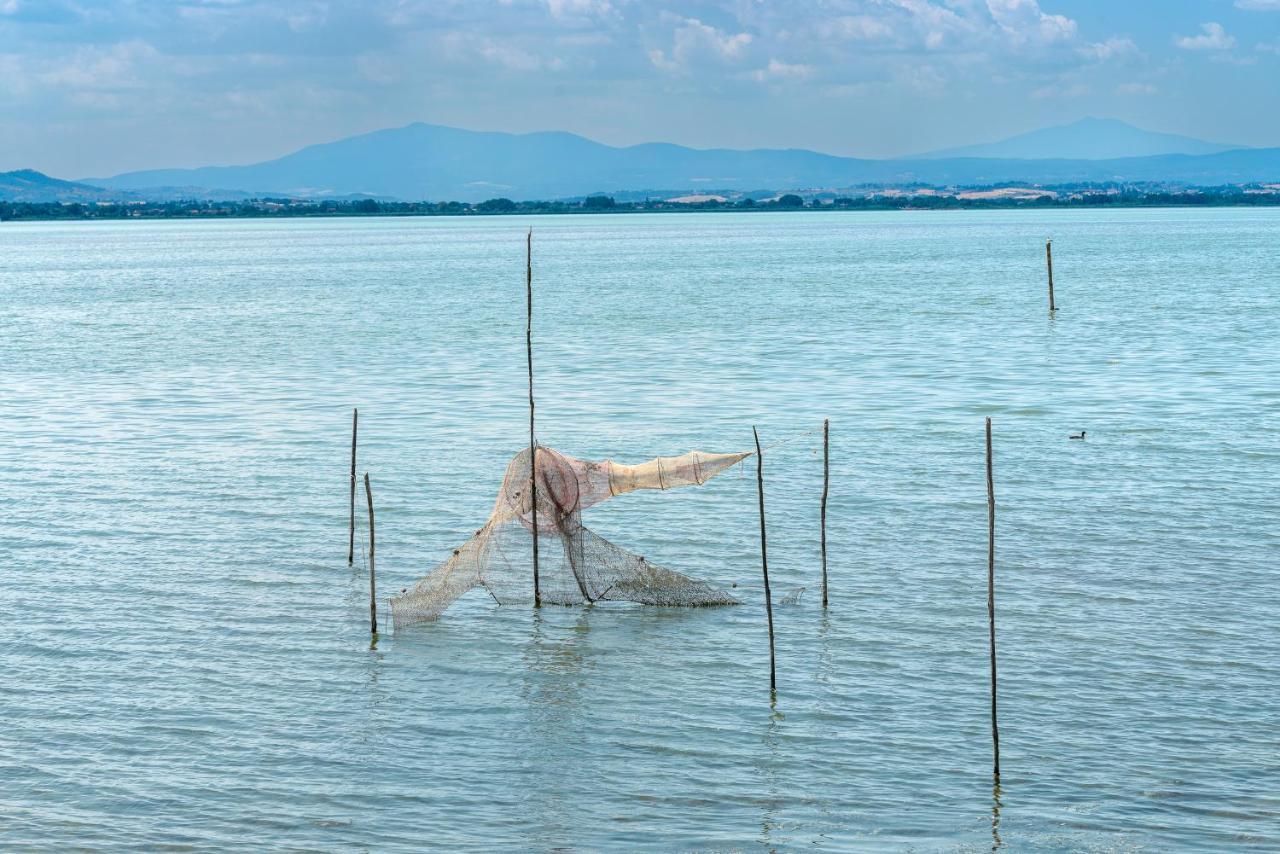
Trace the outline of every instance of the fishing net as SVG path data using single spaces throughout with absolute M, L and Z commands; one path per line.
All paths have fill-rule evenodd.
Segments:
M 620 601 L 669 606 L 705 606 L 738 604 L 738 600 L 723 590 L 664 568 L 607 541 L 582 525 L 582 511 L 618 495 L 642 489 L 669 489 L 703 483 L 747 457 L 752 452 L 723 454 L 691 452 L 675 457 L 661 457 L 636 465 L 583 461 L 539 445 L 536 454 L 536 490 L 531 489 L 529 449 L 518 453 L 509 465 L 489 520 L 475 535 L 415 585 L 391 600 L 392 615 L 397 625 L 435 619 L 454 601 L 477 586 L 485 589 L 500 605 L 533 601 L 533 523 L 537 523 L 540 591 L 544 603 L 568 605 L 602 601 Z

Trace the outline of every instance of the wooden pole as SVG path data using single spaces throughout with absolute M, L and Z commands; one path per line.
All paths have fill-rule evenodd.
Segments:
M 376 583 L 375 578 L 375 552 L 376 548 L 374 514 L 373 502 L 369 476 L 367 471 L 364 475 L 364 483 L 368 506 L 369 522 L 369 536 L 370 607 L 371 631 L 373 635 L 377 635 Z
M 527 322 L 526 335 L 528 366 L 530 444 L 530 490 L 531 496 L 533 579 L 535 608 L 540 608 L 541 604 L 539 573 L 539 537 L 537 517 L 537 494 L 536 483 L 537 461 L 537 446 L 535 436 L 535 409 L 533 389 L 532 328 L 533 299 L 531 253 L 532 230 L 530 227 L 527 237 L 527 263 L 526 274 L 527 296 Z
M 824 609 L 828 606 L 827 548 L 826 537 L 826 516 L 829 487 L 829 420 L 824 418 L 823 431 L 823 448 L 824 452 L 823 485 L 821 504 L 821 550 L 822 572 L 822 605 Z
M 757 472 L 760 524 L 760 537 L 765 600 L 768 624 L 770 655 L 770 689 L 771 699 L 776 698 L 776 672 L 774 631 L 771 594 L 767 564 L 767 545 L 765 520 L 764 482 L 762 473 L 763 459 L 758 434 L 753 425 L 753 435 L 755 439 L 757 462 Z
M 987 417 L 986 422 L 986 469 L 989 517 L 988 578 L 988 606 L 990 637 L 991 699 L 991 720 L 994 762 L 993 766 L 995 782 L 1000 782 L 999 736 L 997 714 L 997 671 L 994 575 L 995 571 L 995 498 L 993 480 L 992 429 L 991 419 Z
M 1054 297 L 1053 266 L 1051 244 L 1051 239 L 1046 241 L 1046 256 L 1048 276 L 1048 285 L 1049 303 L 1050 311 L 1056 311 Z
M 349 553 L 348 560 L 349 566 L 353 566 L 355 525 L 354 512 L 356 489 L 356 451 L 358 416 L 358 409 L 353 408 L 353 420 L 351 454 L 350 487 L 349 547 Z

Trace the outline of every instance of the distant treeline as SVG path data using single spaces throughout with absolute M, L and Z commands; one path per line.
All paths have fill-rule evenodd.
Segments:
M 451 202 L 404 202 L 369 200 L 324 200 L 273 198 L 227 201 L 205 201 L 50 203 L 0 202 L 0 220 L 223 218 L 322 216 L 455 216 L 508 214 L 547 214 L 786 210 L 906 210 L 1208 206 L 1280 206 L 1280 193 L 1240 187 L 1224 187 L 1181 191 L 1134 190 L 1069 192 L 1058 190 L 1055 196 L 962 198 L 952 193 L 842 196 L 826 195 L 808 200 L 791 193 L 768 201 L 755 199 L 683 201 L 658 200 L 618 201 L 609 196 L 593 196 L 580 201 L 518 202 L 500 197 L 477 203 Z

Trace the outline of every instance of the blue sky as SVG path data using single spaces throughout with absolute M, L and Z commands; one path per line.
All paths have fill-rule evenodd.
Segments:
M 705 147 L 802 147 L 858 156 L 887 156 L 983 141 L 1090 115 L 1114 116 L 1148 128 L 1243 144 L 1280 146 L 1280 0 L 365 0 L 0 0 L 0 170 L 31 167 L 63 177 L 99 176 L 139 168 L 252 162 L 285 154 L 303 145 L 418 120 L 494 131 L 569 130 L 615 145 L 660 140 Z

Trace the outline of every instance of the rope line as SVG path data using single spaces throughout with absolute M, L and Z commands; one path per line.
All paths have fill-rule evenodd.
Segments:
M 820 433 L 822 428 L 820 426 L 802 432 L 787 438 L 777 441 L 765 446 L 764 450 L 770 450 L 777 447 L 795 442 L 807 437 Z

